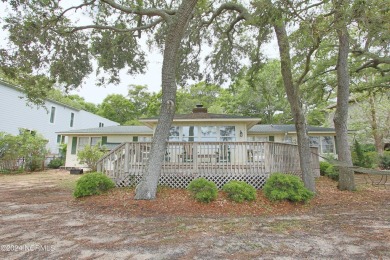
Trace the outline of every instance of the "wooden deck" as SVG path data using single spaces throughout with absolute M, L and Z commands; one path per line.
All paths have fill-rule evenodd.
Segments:
M 212 180 L 220 187 L 226 182 L 233 179 L 246 181 L 258 188 L 262 186 L 269 175 L 274 172 L 290 173 L 300 175 L 301 173 L 297 146 L 283 143 L 263 142 L 169 142 L 167 148 L 164 160 L 165 160 L 160 177 L 160 183 L 168 186 L 185 188 L 192 179 L 202 177 Z M 106 174 L 114 180 L 118 186 L 122 186 L 135 185 L 140 179 L 146 168 L 151 145 L 151 143 L 131 142 L 127 143 L 123 143 L 101 159 L 98 163 L 98 170 Z M 312 163 L 317 175 L 319 176 L 319 164 L 317 148 L 312 148 Z

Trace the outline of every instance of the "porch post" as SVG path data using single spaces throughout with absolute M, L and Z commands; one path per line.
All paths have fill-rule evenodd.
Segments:
M 270 148 L 270 144 L 269 142 L 265 142 L 264 145 L 264 149 L 265 167 L 265 174 L 266 174 L 270 175 L 272 166 L 271 165 L 273 162 L 271 156 Z
M 127 141 L 125 144 L 125 153 L 124 168 L 124 174 L 127 175 L 129 174 L 129 158 L 130 154 L 129 149 L 129 144 Z
M 196 142 L 192 143 L 193 145 L 193 155 L 192 153 L 193 161 L 193 173 L 197 174 L 198 172 L 198 146 Z

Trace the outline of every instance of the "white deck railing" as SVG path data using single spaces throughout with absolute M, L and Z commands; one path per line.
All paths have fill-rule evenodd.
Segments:
M 301 174 L 297 145 L 269 142 L 169 142 L 164 157 L 164 163 L 160 177 L 160 184 L 168 185 L 172 187 L 185 188 L 192 179 L 202 177 L 212 180 L 220 187 L 228 181 L 233 179 L 245 181 L 260 189 L 268 176 L 272 173 L 276 172 L 289 173 L 297 175 Z M 98 163 L 98 170 L 104 173 L 113 179 L 118 186 L 125 186 L 134 185 L 138 183 L 146 169 L 146 165 L 149 157 L 151 143 L 141 142 L 128 142 L 120 145 L 102 158 Z M 319 173 L 319 163 L 317 153 L 318 148 L 311 148 L 313 168 Z

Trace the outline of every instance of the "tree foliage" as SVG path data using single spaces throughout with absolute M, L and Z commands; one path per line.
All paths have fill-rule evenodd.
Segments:
M 99 142 L 99 144 L 93 146 L 89 145 L 86 145 L 83 149 L 78 151 L 77 156 L 78 159 L 81 164 L 86 164 L 91 170 L 92 171 L 96 171 L 97 167 L 97 163 L 102 156 L 104 155 L 104 151 L 102 149 Z
M 9 134 L 4 133 L 0 133 L 0 160 L 11 161 L 22 160 L 22 169 L 32 171 L 40 169 L 47 153 L 46 145 L 48 141 L 44 137 L 38 133 L 29 131 L 24 129 L 20 129 L 20 134 L 16 136 Z
M 137 118 L 134 113 L 135 107 L 127 98 L 120 94 L 112 94 L 107 96 L 99 107 L 98 114 L 104 117 L 119 123 L 123 125 L 127 122 L 133 120 Z
M 177 102 L 176 113 L 182 114 L 191 113 L 192 109 L 198 104 L 202 104 L 203 106 L 207 107 L 209 112 L 215 113 L 219 112 L 219 103 L 218 101 L 220 97 L 221 92 L 223 91 L 221 87 L 217 85 L 211 84 L 204 82 L 200 82 L 195 84 L 187 86 L 178 90 L 177 95 Z

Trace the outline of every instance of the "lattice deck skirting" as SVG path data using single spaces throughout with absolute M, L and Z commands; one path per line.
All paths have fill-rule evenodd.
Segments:
M 185 189 L 189 184 L 192 180 L 202 177 L 215 183 L 219 189 L 226 183 L 232 180 L 243 181 L 251 185 L 257 189 L 261 189 L 269 176 L 269 174 L 261 174 L 257 175 L 249 174 L 212 174 L 214 175 L 206 174 L 164 174 L 160 175 L 159 184 L 173 188 L 181 188 Z M 127 174 L 129 175 L 124 175 L 114 178 L 113 179 L 117 186 L 120 187 L 136 186 L 140 181 L 143 175 L 135 175 Z M 296 175 L 300 175 L 298 172 Z

